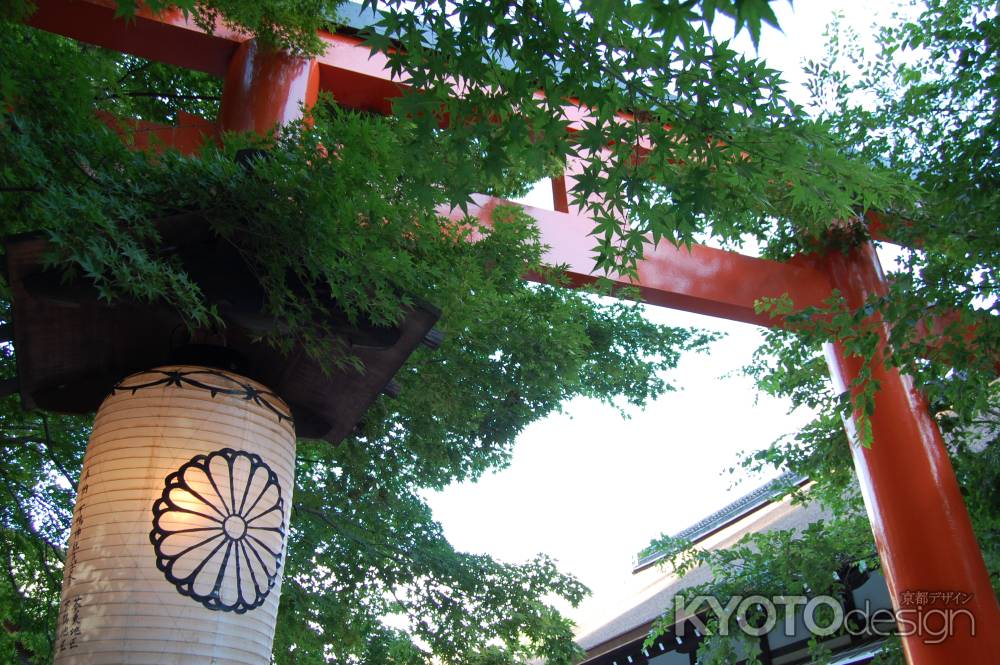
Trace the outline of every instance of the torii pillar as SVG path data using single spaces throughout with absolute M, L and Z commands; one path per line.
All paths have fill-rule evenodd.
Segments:
M 874 443 L 866 448 L 856 440 L 854 423 L 846 423 L 856 471 L 897 618 L 907 662 L 913 665 L 990 665 L 1000 662 L 1000 610 L 945 444 L 925 400 L 911 378 L 884 364 L 888 333 L 887 324 L 876 313 L 874 321 L 882 342 L 871 364 L 871 379 L 879 383 L 871 424 Z M 888 285 L 871 241 L 844 253 L 833 251 L 824 259 L 834 288 L 839 289 L 851 309 L 860 309 L 869 297 L 888 294 Z M 861 371 L 862 358 L 846 354 L 841 343 L 826 345 L 827 360 L 836 389 L 845 393 Z

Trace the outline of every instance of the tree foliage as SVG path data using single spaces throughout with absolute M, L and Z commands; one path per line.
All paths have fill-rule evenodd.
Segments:
M 998 327 L 997 269 L 1000 264 L 997 241 L 998 198 L 987 182 L 996 176 L 996 114 L 1000 100 L 1000 85 L 995 58 L 989 58 L 998 19 L 992 2 L 902 2 L 888 25 L 877 27 L 876 51 L 866 50 L 860 37 L 839 20 L 829 27 L 826 60 L 808 65 L 815 110 L 849 140 L 854 151 L 868 161 L 884 163 L 914 179 L 920 194 L 910 205 L 893 210 L 884 233 L 905 246 L 896 266 L 887 266 L 891 293 L 867 306 L 892 324 L 889 362 L 916 377 L 951 444 L 950 451 L 961 479 L 978 463 L 989 470 L 995 446 L 983 443 L 996 438 L 996 355 Z M 820 376 L 819 343 L 832 337 L 816 329 L 805 336 L 774 330 L 752 371 L 765 391 L 792 396 L 793 402 L 831 414 L 837 400 Z M 776 448 L 757 456 L 758 461 L 796 460 L 798 469 L 814 478 L 833 479 L 833 467 L 846 465 L 847 454 L 835 453 L 835 418 L 828 418 L 830 436 L 799 440 L 798 452 Z M 968 475 L 967 496 L 972 512 L 996 510 L 997 504 L 974 488 Z M 831 486 L 829 501 L 848 485 L 851 474 L 845 473 Z M 976 523 L 989 560 L 991 536 L 984 521 Z M 928 324 L 936 316 L 948 322 L 936 330 Z M 806 432 L 820 432 L 819 421 Z M 968 445 L 986 452 L 971 453 Z
M 571 156 L 581 162 L 571 197 L 594 218 L 598 268 L 630 271 L 649 243 L 688 243 L 705 234 L 736 246 L 748 235 L 765 245 L 824 234 L 831 219 L 849 219 L 857 209 L 886 208 L 911 195 L 909 183 L 877 165 L 859 161 L 843 151 L 825 123 L 813 121 L 783 93 L 780 73 L 742 55 L 708 31 L 718 15 L 727 15 L 756 38 L 762 23 L 774 21 L 767 1 L 585 2 L 579 5 L 551 0 L 499 3 L 388 0 L 368 3 L 383 10 L 369 41 L 373 48 L 387 48 L 391 38 L 402 47 L 389 53 L 390 66 L 414 87 L 397 105 L 397 111 L 414 119 L 421 145 L 433 144 L 442 116 L 449 118 L 456 147 L 484 153 L 490 165 L 529 164 L 540 171 Z M 565 132 L 565 105 L 581 105 L 588 112 L 572 133 Z M 451 195 L 460 199 L 476 188 L 476 181 L 453 179 Z
M 728 551 L 703 552 L 665 538 L 650 545 L 672 553 L 669 562 L 683 570 L 704 564 L 714 570 L 714 581 L 689 590 L 688 594 L 711 593 L 725 596 L 754 593 L 839 593 L 844 564 L 879 565 L 856 484 L 843 418 L 859 407 L 832 391 L 820 347 L 822 342 L 853 335 L 855 356 L 870 357 L 863 322 L 876 310 L 892 324 L 892 352 L 886 361 L 917 377 L 942 430 L 995 590 L 1000 594 L 1000 559 L 997 539 L 1000 469 L 997 409 L 1000 384 L 996 381 L 997 287 L 997 155 L 997 111 L 1000 93 L 996 54 L 998 22 L 995 3 L 940 1 L 901 3 L 888 25 L 877 26 L 874 52 L 839 18 L 829 27 L 826 59 L 808 64 L 814 112 L 845 139 L 859 158 L 887 166 L 913 180 L 919 195 L 891 210 L 884 233 L 908 246 L 897 266 L 889 266 L 890 294 L 853 313 L 832 300 L 826 311 L 792 313 L 793 330 L 771 330 L 747 371 L 764 393 L 789 398 L 795 408 L 811 409 L 818 415 L 804 429 L 744 458 L 745 468 L 782 467 L 815 480 L 807 492 L 796 491 L 798 501 L 820 501 L 831 517 L 799 533 L 783 532 L 750 535 Z M 712 638 L 699 650 L 699 662 L 710 662 L 727 648 L 723 639 Z M 881 662 L 903 662 L 897 642 L 880 655 Z M 951 322 L 935 332 L 922 325 L 933 317 L 948 314 Z M 761 304 L 790 314 L 794 309 L 789 302 Z M 671 626 L 672 615 L 662 617 L 656 633 Z M 815 662 L 826 662 L 830 654 L 817 650 Z
M 0 50 L 3 233 L 44 230 L 55 249 L 50 261 L 70 275 L 89 279 L 105 298 L 166 302 L 183 314 L 192 328 L 215 328 L 221 322 L 183 269 L 159 249 L 154 220 L 180 211 L 205 214 L 215 234 L 234 243 L 252 264 L 268 296 L 268 309 L 287 323 L 282 337 L 268 340 L 279 347 L 294 339 L 308 345 L 322 334 L 311 327 L 318 299 L 291 293 L 289 279 L 325 285 L 350 316 L 392 322 L 402 306 L 419 297 L 442 307 L 445 342 L 437 351 L 419 350 L 400 375 L 401 398 L 376 402 L 358 435 L 336 447 L 320 442 L 300 441 L 287 573 L 275 646 L 283 662 L 429 662 L 429 658 L 458 662 L 544 655 L 553 663 L 573 661 L 570 623 L 551 606 L 552 596 L 577 603 L 586 590 L 545 556 L 517 565 L 454 551 L 430 514 L 420 492 L 505 466 L 517 433 L 573 396 L 642 404 L 669 387 L 664 373 L 676 364 L 681 350 L 701 348 L 711 336 L 647 323 L 635 303 L 602 300 L 593 294 L 561 288 L 530 220 L 515 209 L 499 210 L 490 229 L 471 219 L 455 224 L 437 216 L 451 167 L 464 174 L 478 173 L 486 186 L 500 194 L 516 193 L 526 178 L 488 169 L 481 152 L 459 152 L 446 134 L 434 148 L 416 143 L 414 124 L 405 118 L 379 118 L 345 110 L 324 99 L 309 119 L 266 138 L 232 136 L 195 157 L 132 151 L 94 112 L 164 121 L 175 121 L 183 108 L 210 117 L 217 111 L 218 81 L 90 47 L 4 22 Z M 0 422 L 5 455 L 0 510 L 6 552 L 0 644 L 5 660 L 47 661 L 53 635 L 63 551 L 89 420 L 22 411 L 15 397 L 7 397 Z M 234 152 L 249 145 L 266 148 L 270 157 L 249 170 L 236 166 Z M 341 350 L 311 347 L 312 352 L 335 363 L 351 361 Z M 553 278 L 551 285 L 531 285 L 520 278 L 527 269 Z M 13 378 L 15 348 L 4 346 L 4 378 Z

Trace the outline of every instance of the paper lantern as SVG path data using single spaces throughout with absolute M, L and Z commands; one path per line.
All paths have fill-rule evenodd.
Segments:
M 233 373 L 194 366 L 168 366 L 133 375 L 119 383 L 98 411 L 84 461 L 66 562 L 55 654 L 55 664 L 263 664 L 270 662 L 293 485 L 296 436 L 286 404 L 260 384 Z

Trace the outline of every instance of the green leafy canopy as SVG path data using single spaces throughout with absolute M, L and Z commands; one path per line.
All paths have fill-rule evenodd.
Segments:
M 555 665 L 576 658 L 569 622 L 552 608 L 551 594 L 576 602 L 585 590 L 544 556 L 519 566 L 453 550 L 419 494 L 506 465 L 517 433 L 576 395 L 642 405 L 670 386 L 664 375 L 683 351 L 704 348 L 710 336 L 649 324 L 634 303 L 561 288 L 530 221 L 515 209 L 500 209 L 491 229 L 441 220 L 436 206 L 464 202 L 473 191 L 512 196 L 575 157 L 581 164 L 571 196 L 592 215 L 598 267 L 630 273 L 651 242 L 690 243 L 707 236 L 731 248 L 752 237 L 776 259 L 816 247 L 831 223 L 873 208 L 897 214 L 893 235 L 918 247 L 895 275 L 891 297 L 870 304 L 893 324 L 893 362 L 917 376 L 959 441 L 969 441 L 996 399 L 988 355 L 957 341 L 963 326 L 979 325 L 980 349 L 997 349 L 996 294 L 996 13 L 977 1 L 928 2 L 880 34 L 880 51 L 872 62 L 831 33 L 830 61 L 813 67 L 815 95 L 827 112 L 812 116 L 785 96 L 781 75 L 712 36 L 710 27 L 724 15 L 755 40 L 775 16 L 767 0 L 562 3 L 556 0 L 505 3 L 391 0 L 370 3 L 380 18 L 367 40 L 411 86 L 388 119 L 345 110 L 326 97 L 304 122 L 267 137 L 230 136 L 195 157 L 132 152 L 94 116 L 96 112 L 175 123 L 182 109 L 211 119 L 218 110 L 218 80 L 55 38 L 7 20 L 0 22 L 0 212 L 4 233 L 42 229 L 57 248 L 52 262 L 93 282 L 105 297 L 168 303 L 184 314 L 192 328 L 219 326 L 219 318 L 181 267 L 159 252 L 155 220 L 177 212 L 197 212 L 250 260 L 266 292 L 268 310 L 288 323 L 277 347 L 296 341 L 330 362 L 351 362 L 341 351 L 323 347 L 312 315 L 320 300 L 295 295 L 289 280 L 324 284 L 351 316 L 387 322 L 413 297 L 442 307 L 445 345 L 416 353 L 398 378 L 403 392 L 397 401 L 379 398 L 357 436 L 337 447 L 301 441 L 287 573 L 275 646 L 283 662 L 506 663 L 540 655 Z M 82 420 L 24 411 L 9 397 L 0 403 L 0 434 L 6 462 L 0 473 L 0 521 L 6 559 L 0 559 L 0 655 L 45 662 L 55 619 L 61 555 L 88 425 Z M 864 333 L 852 327 L 870 312 L 839 312 L 841 325 L 772 332 L 752 371 L 764 389 L 822 411 L 810 427 L 749 458 L 748 465 L 781 465 L 814 477 L 814 496 L 844 509 L 844 522 L 832 520 L 796 546 L 780 535 L 737 552 L 748 559 L 746 580 L 720 578 L 727 588 L 795 584 L 773 557 L 799 547 L 810 579 L 818 579 L 832 538 L 841 538 L 858 558 L 870 556 L 839 416 L 846 407 L 822 379 L 818 343 L 852 328 L 859 354 L 869 353 Z M 319 51 L 316 29 L 336 27 L 336 2 L 152 1 L 147 8 L 179 7 L 206 28 L 221 22 L 276 47 L 307 54 Z M 997 570 L 996 444 L 984 455 L 961 442 L 953 454 L 992 572 Z M 959 314 L 929 360 L 912 342 L 917 321 L 945 310 Z M 248 171 L 233 163 L 236 149 L 265 146 L 271 156 Z M 565 132 L 563 106 L 582 103 L 590 114 L 574 132 Z M 526 269 L 550 276 L 550 285 L 531 286 L 519 279 Z M 7 2 L 0 16 L 22 18 L 31 10 L 22 2 Z M 13 377 L 15 348 L 4 345 L 3 378 Z M 893 54 L 915 49 L 928 56 L 899 65 Z M 862 90 L 874 95 L 874 107 L 853 102 Z M 121 2 L 119 14 L 133 17 L 138 3 Z M 806 312 L 804 325 L 830 312 Z
M 207 77 L 96 49 L 4 22 L 0 27 L 0 86 L 4 99 L 0 121 L 0 203 L 5 233 L 44 230 L 56 248 L 52 263 L 92 281 L 104 298 L 168 303 L 184 314 L 191 328 L 219 326 L 219 318 L 181 267 L 160 251 L 156 220 L 178 213 L 197 213 L 250 260 L 267 294 L 267 309 L 287 323 L 281 337 L 265 340 L 280 347 L 298 340 L 327 361 L 350 361 L 340 350 L 316 347 L 322 332 L 311 327 L 318 299 L 291 293 L 289 280 L 324 284 L 350 316 L 390 322 L 411 299 L 422 298 L 442 308 L 443 346 L 415 354 L 399 376 L 401 398 L 378 400 L 357 436 L 336 447 L 320 442 L 300 441 L 288 561 L 275 648 L 285 662 L 415 662 L 489 660 L 491 643 L 518 660 L 542 654 L 555 664 L 574 660 L 571 624 L 551 606 L 554 596 L 576 604 L 586 591 L 545 556 L 517 565 L 455 551 L 447 542 L 420 494 L 506 465 L 518 432 L 575 396 L 640 405 L 670 387 L 665 375 L 684 350 L 703 348 L 712 336 L 648 323 L 636 304 L 521 279 L 526 269 L 558 279 L 528 218 L 515 208 L 499 209 L 489 229 L 472 219 L 452 224 L 434 211 L 448 199 L 449 173 L 477 174 L 488 189 L 503 194 L 523 186 L 523 176 L 491 171 L 485 151 L 460 151 L 446 134 L 431 147 L 418 142 L 414 122 L 347 111 L 324 98 L 309 118 L 267 138 L 232 136 L 194 156 L 134 152 L 100 121 L 94 111 L 169 122 L 184 108 L 210 117 L 216 112 L 220 85 Z M 26 412 L 9 396 L 0 417 L 6 465 L 0 474 L 0 521 L 7 555 L 0 583 L 3 657 L 45 662 L 51 649 L 63 552 L 88 421 Z M 249 145 L 266 147 L 271 157 L 249 170 L 236 166 L 234 152 Z M 13 378 L 15 348 L 3 346 L 4 378 Z M 383 619 L 398 617 L 393 629 Z
M 997 111 L 1000 100 L 996 38 L 999 26 L 995 3 L 968 1 L 900 2 L 888 23 L 872 28 L 878 40 L 873 52 L 841 16 L 827 30 L 827 54 L 822 61 L 807 64 L 813 101 L 811 109 L 868 162 L 886 165 L 911 178 L 920 193 L 908 206 L 901 200 L 885 231 L 908 247 L 896 266 L 889 266 L 890 293 L 852 313 L 836 298 L 825 309 L 796 313 L 794 304 L 782 299 L 761 304 L 762 310 L 791 315 L 794 330 L 772 330 L 747 370 L 764 393 L 789 398 L 794 407 L 815 411 L 816 418 L 799 432 L 779 439 L 767 449 L 749 452 L 742 465 L 752 470 L 781 466 L 814 480 L 806 493 L 796 492 L 796 500 L 821 502 L 830 518 L 794 537 L 786 531 L 750 536 L 727 552 L 699 552 L 662 538 L 650 546 L 673 552 L 670 562 L 686 570 L 704 564 L 715 572 L 715 581 L 687 591 L 691 594 L 793 593 L 799 588 L 834 590 L 846 563 L 879 565 L 857 488 L 843 418 L 867 403 L 850 403 L 831 389 L 820 344 L 840 338 L 855 355 L 871 359 L 874 340 L 865 325 L 875 311 L 892 324 L 889 362 L 912 375 L 928 397 L 948 448 L 995 590 L 1000 591 L 1000 550 L 997 539 L 1000 516 L 1000 465 L 998 437 L 997 327 L 998 199 Z M 726 649 L 725 640 L 712 639 L 699 652 L 699 662 L 711 662 Z M 879 656 L 879 662 L 903 663 L 897 641 Z M 935 332 L 924 324 L 942 314 L 948 323 Z M 814 663 L 830 662 L 830 654 L 817 648 Z M 671 626 L 672 616 L 662 616 L 656 633 Z M 862 391 L 868 400 L 874 385 Z

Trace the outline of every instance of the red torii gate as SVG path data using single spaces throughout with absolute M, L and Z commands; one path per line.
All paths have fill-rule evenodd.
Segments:
M 954 591 L 973 595 L 964 607 L 975 616 L 973 635 L 961 623 L 956 634 L 937 644 L 927 644 L 920 633 L 902 636 L 907 658 L 912 665 L 992 664 L 1000 651 L 1000 610 L 939 430 L 911 378 L 883 365 L 880 353 L 871 370 L 880 386 L 871 423 L 875 442 L 869 449 L 852 444 L 855 465 L 895 608 L 916 621 L 918 613 L 948 608 L 933 600 L 920 608 L 902 602 L 912 592 Z M 302 109 L 314 103 L 320 89 L 330 92 L 344 106 L 387 114 L 405 86 L 392 78 L 383 56 L 373 55 L 355 36 L 321 33 L 326 53 L 311 60 L 261 52 L 244 36 L 221 27 L 209 35 L 175 10 L 156 15 L 141 11 L 130 23 L 114 18 L 114 2 L 36 0 L 38 10 L 29 21 L 32 26 L 85 42 L 226 78 L 218 124 L 191 118 L 174 128 L 141 123 L 137 126 L 167 145 L 189 152 L 221 130 L 262 132 L 299 117 Z M 688 251 L 665 244 L 648 251 L 638 266 L 638 283 L 612 275 L 613 281 L 638 287 L 646 303 L 766 326 L 775 323 L 754 311 L 755 300 L 788 294 L 798 306 L 819 305 L 836 287 L 853 307 L 860 307 L 869 295 L 887 293 L 887 284 L 871 242 L 844 254 L 832 253 L 820 260 L 797 259 L 785 264 L 694 244 Z M 556 212 L 521 206 L 537 223 L 551 263 L 567 265 L 570 281 L 577 285 L 595 280 L 590 218 L 569 207 L 564 178 L 552 180 Z M 847 356 L 838 343 L 827 346 L 828 363 L 836 386 L 845 391 L 860 369 L 860 359 Z M 499 199 L 477 196 L 469 212 L 488 223 Z M 586 110 L 570 105 L 564 109 L 569 124 L 585 116 Z M 879 327 L 884 344 L 888 334 L 883 322 Z

